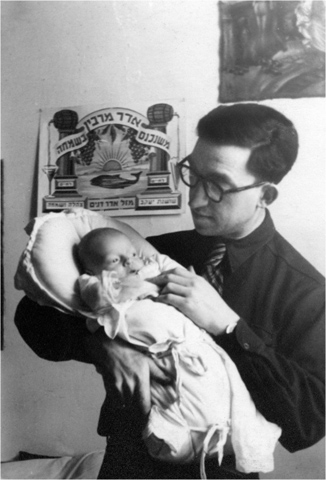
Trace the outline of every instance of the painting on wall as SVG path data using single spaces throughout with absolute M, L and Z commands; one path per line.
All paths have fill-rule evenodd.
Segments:
M 220 25 L 220 79 L 219 102 L 229 102 L 283 98 L 325 97 L 325 2 L 317 0 L 291 1 L 222 1 L 218 2 Z
M 169 214 L 181 213 L 184 209 L 183 200 L 183 188 L 178 179 L 176 164 L 181 158 L 183 141 L 180 137 L 180 125 L 182 106 L 181 102 L 157 103 L 150 105 L 114 107 L 105 105 L 99 107 L 83 106 L 41 110 L 38 188 L 38 214 L 61 211 L 66 208 L 81 207 L 96 211 L 107 212 L 111 216 Z

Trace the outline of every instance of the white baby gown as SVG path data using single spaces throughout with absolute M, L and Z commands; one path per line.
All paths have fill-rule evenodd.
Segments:
M 245 473 L 273 471 L 274 467 L 273 453 L 277 441 L 281 434 L 281 429 L 275 424 L 268 422 L 257 410 L 243 381 L 234 363 L 225 351 L 214 342 L 210 335 L 200 328 L 174 307 L 157 302 L 151 298 L 130 299 L 119 302 L 119 285 L 110 273 L 106 272 L 99 278 L 82 275 L 79 280 L 82 298 L 93 301 L 92 307 L 98 324 L 103 325 L 108 336 L 113 339 L 118 336 L 152 355 L 164 356 L 175 376 L 175 383 L 173 391 L 155 382 L 151 383 L 152 408 L 143 435 L 150 455 L 163 461 L 185 463 L 198 460 L 201 465 L 201 477 L 206 479 L 204 464 L 206 455 L 210 457 L 217 454 L 220 464 L 224 454 L 235 454 L 237 470 Z M 147 278 L 157 275 L 164 267 L 165 255 L 157 255 L 158 263 L 151 261 L 140 274 Z M 146 296 L 147 287 L 150 292 L 154 285 L 144 281 L 141 297 Z M 94 298 L 94 292 L 98 293 L 98 309 Z M 129 294 L 136 298 L 131 288 Z

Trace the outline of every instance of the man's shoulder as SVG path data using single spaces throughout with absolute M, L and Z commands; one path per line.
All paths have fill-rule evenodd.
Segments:
M 198 240 L 198 235 L 195 230 L 189 230 L 185 231 L 181 231 L 173 232 L 155 236 L 147 237 L 147 241 L 153 245 L 161 254 L 167 255 L 185 266 L 189 263 L 193 249 L 196 244 Z
M 321 286 L 325 285 L 325 279 L 323 275 L 294 247 L 278 232 L 276 232 L 273 241 L 268 244 L 270 249 L 274 256 L 284 263 L 289 269 L 295 271 L 297 275 L 303 278 L 314 283 L 320 284 Z
M 159 235 L 147 237 L 147 240 L 151 243 L 159 242 L 160 243 L 168 243 L 172 240 L 177 241 L 182 241 L 186 240 L 191 241 L 191 240 L 196 238 L 198 235 L 194 229 L 190 230 L 180 231 L 171 232 Z

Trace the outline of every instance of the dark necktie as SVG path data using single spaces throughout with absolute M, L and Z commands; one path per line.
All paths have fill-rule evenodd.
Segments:
M 223 282 L 223 276 L 221 270 L 221 263 L 225 254 L 226 250 L 225 244 L 217 244 L 214 248 L 210 253 L 204 264 L 204 266 L 201 275 L 217 290 L 220 295 L 222 294 Z

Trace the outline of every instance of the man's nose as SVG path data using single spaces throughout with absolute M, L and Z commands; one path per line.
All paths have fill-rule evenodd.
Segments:
M 190 187 L 189 196 L 189 207 L 192 209 L 196 209 L 207 205 L 209 201 L 209 199 L 207 196 L 203 183 L 199 181 L 196 186 Z

